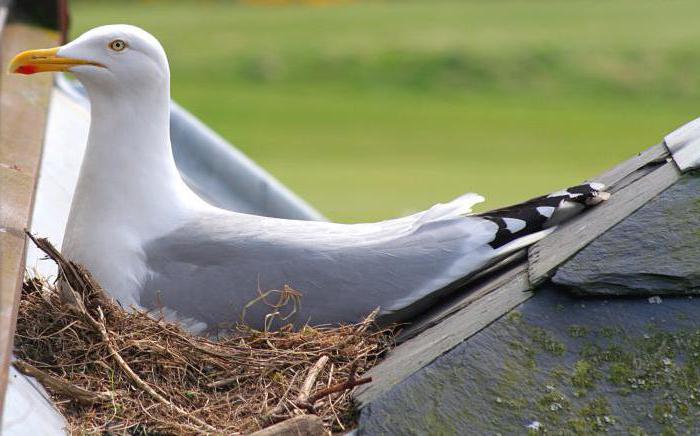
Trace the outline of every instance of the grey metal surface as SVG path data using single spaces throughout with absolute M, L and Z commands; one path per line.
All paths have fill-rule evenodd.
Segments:
M 171 139 L 175 161 L 184 179 L 193 190 L 214 205 L 239 212 L 275 217 L 306 220 L 326 220 L 323 216 L 311 206 L 284 186 L 271 175 L 183 108 L 172 101 L 171 106 Z M 57 87 L 67 94 L 76 102 L 88 109 L 90 103 L 79 83 L 68 79 L 62 75 L 58 75 L 56 81 Z
M 35 234 L 48 238 L 60 249 L 73 195 L 86 145 L 89 122 L 89 112 L 62 90 L 55 87 L 51 97 L 40 170 L 30 230 Z M 28 269 L 34 270 L 45 276 L 55 276 L 55 265 L 50 261 L 41 260 L 44 255 L 32 244 L 28 244 L 27 249 L 26 264 Z
M 584 295 L 662 295 L 700 292 L 700 174 L 692 172 L 684 175 L 678 182 L 582 250 L 557 271 L 553 279 L 555 283 L 567 286 Z
M 3 414 L 2 428 L 0 432 L 3 436 L 31 436 L 40 435 L 50 436 L 67 434 L 66 430 L 67 424 L 62 415 L 56 410 L 43 387 L 33 379 L 25 376 L 18 372 L 14 367 L 10 367 L 9 377 Z
M 213 204 L 226 209 L 258 215 L 306 220 L 326 220 L 321 214 L 293 193 L 263 169 L 180 106 L 173 102 L 171 106 L 171 139 L 176 163 L 188 185 L 204 198 Z
M 43 149 L 41 166 L 30 230 L 37 234 L 47 237 L 60 247 L 74 189 L 85 146 L 89 121 L 89 115 L 85 108 L 76 103 L 61 90 L 54 88 L 51 96 Z M 2 435 L 47 435 L 64 434 L 65 420 L 53 406 L 46 393 L 32 378 L 22 375 L 11 367 L 6 400 L 3 412 Z M 43 256 L 36 247 L 29 243 L 26 254 L 26 267 L 45 276 L 55 276 L 56 267 L 52 262 L 41 260 Z

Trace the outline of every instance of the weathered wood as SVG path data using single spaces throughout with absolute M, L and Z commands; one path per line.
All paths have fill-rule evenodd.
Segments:
M 500 263 L 494 266 L 501 267 L 488 269 L 494 274 L 487 277 L 482 276 L 459 291 L 458 296 L 446 304 L 435 307 L 403 329 L 396 339 L 399 344 L 438 324 L 450 316 L 511 281 L 519 273 L 525 268 L 522 261 L 527 255 L 528 250 L 524 249 L 506 258 Z
M 603 183 L 607 186 L 614 186 L 622 180 L 638 169 L 650 163 L 662 161 L 669 156 L 669 151 L 663 143 L 661 143 L 648 148 L 637 155 L 623 162 L 609 170 L 589 180 L 591 181 Z
M 315 384 L 319 374 L 326 364 L 329 359 L 325 354 L 319 358 L 319 360 L 309 369 L 307 377 L 304 382 L 300 391 L 297 398 L 297 402 L 301 404 L 308 403 L 311 392 Z
M 317 436 L 326 435 L 321 418 L 316 415 L 308 414 L 310 415 L 301 415 L 281 422 L 251 434 L 248 436 Z
M 1 64 L 0 69 L 0 411 L 2 410 L 15 328 L 19 295 L 24 272 L 25 238 L 23 231 L 28 225 L 30 219 L 42 148 L 49 100 L 52 87 L 52 78 L 49 74 L 24 77 L 6 74 L 8 62 L 17 53 L 25 49 L 55 46 L 58 40 L 58 35 L 45 29 L 21 24 L 8 24 L 3 30 L 0 45 Z
M 600 235 L 621 221 L 678 180 L 680 172 L 675 162 L 671 161 L 665 163 L 635 182 L 622 188 L 613 194 L 609 200 L 597 206 L 586 213 L 573 219 L 561 226 L 546 238 L 531 246 L 529 250 L 529 276 L 531 284 L 535 286 L 545 280 L 560 265 Z
M 506 285 L 501 286 L 470 304 L 445 320 L 404 343 L 390 352 L 386 359 L 369 371 L 367 375 L 373 377 L 373 382 L 356 390 L 355 398 L 362 404 L 366 404 L 377 398 L 403 380 L 458 344 L 470 337 L 533 295 L 530 291 L 526 266 L 520 266 Z

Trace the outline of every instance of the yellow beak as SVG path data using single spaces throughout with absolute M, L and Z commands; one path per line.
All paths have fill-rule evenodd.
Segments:
M 93 62 L 77 59 L 56 56 L 61 47 L 48 49 L 30 50 L 20 53 L 13 58 L 9 66 L 9 73 L 32 74 L 42 72 L 49 72 L 66 71 L 75 66 L 82 65 L 91 65 L 103 67 L 103 65 Z

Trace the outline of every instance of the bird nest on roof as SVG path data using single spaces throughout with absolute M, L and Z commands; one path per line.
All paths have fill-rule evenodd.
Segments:
M 326 431 L 342 431 L 353 425 L 353 406 L 350 392 L 353 387 L 369 380 L 362 376 L 393 344 L 392 330 L 374 328 L 372 315 L 360 324 L 334 327 L 305 327 L 299 330 L 287 327 L 275 332 L 257 331 L 238 325 L 237 334 L 216 341 L 189 334 L 178 326 L 140 311 L 126 311 L 109 299 L 88 272 L 79 265 L 67 260 L 45 239 L 32 239 L 59 267 L 60 287 L 41 278 L 28 278 L 24 284 L 19 310 L 15 342 L 16 368 L 25 374 L 36 377 L 48 390 L 68 422 L 72 433 L 121 432 L 141 434 L 162 433 L 221 433 L 252 432 L 299 414 L 315 414 L 322 418 Z

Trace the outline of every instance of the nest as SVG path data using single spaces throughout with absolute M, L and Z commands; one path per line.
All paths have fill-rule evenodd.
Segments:
M 100 432 L 142 434 L 249 433 L 298 415 L 315 414 L 321 418 L 326 432 L 346 430 L 353 425 L 354 409 L 350 393 L 352 388 L 370 380 L 362 376 L 393 344 L 392 330 L 373 328 L 373 315 L 356 325 L 305 327 L 295 331 L 290 325 L 276 332 L 254 330 L 238 325 L 236 334 L 216 341 L 192 335 L 173 324 L 139 311 L 126 311 L 109 299 L 88 272 L 79 265 L 64 259 L 47 240 L 31 238 L 59 265 L 59 286 L 40 278 L 28 278 L 24 283 L 15 339 L 15 367 L 22 372 L 35 377 L 45 386 L 68 421 L 71 432 L 84 433 Z

